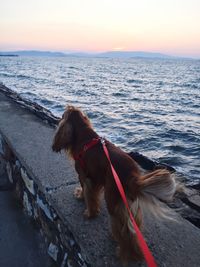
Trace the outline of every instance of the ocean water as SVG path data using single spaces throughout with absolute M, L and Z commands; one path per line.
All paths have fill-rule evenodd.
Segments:
M 200 182 L 200 60 L 173 59 L 168 60 L 154 59 L 119 59 L 97 58 L 76 58 L 71 57 L 61 58 L 17 57 L 1 57 L 0 62 L 0 81 L 12 90 L 16 91 L 22 96 L 38 103 L 48 109 L 56 116 L 61 116 L 67 104 L 76 105 L 85 111 L 91 120 L 97 132 L 128 152 L 137 151 L 150 158 L 170 165 L 185 176 L 190 184 Z

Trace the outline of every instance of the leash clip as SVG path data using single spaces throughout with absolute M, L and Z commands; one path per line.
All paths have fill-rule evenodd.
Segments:
M 106 145 L 106 141 L 104 137 L 101 137 L 100 140 L 102 145 L 105 146 Z

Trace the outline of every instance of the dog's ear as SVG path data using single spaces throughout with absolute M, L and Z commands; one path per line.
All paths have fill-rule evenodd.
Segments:
M 92 127 L 91 123 L 90 121 L 86 114 L 80 109 L 73 106 L 67 106 L 65 110 L 66 110 L 64 114 L 63 115 L 67 120 L 71 121 L 72 125 L 73 125 L 74 129 L 78 126 L 80 129 L 81 125 L 85 125 L 86 123 L 91 129 Z M 77 131 L 79 130 L 77 129 L 76 129 Z
M 52 147 L 53 151 L 58 152 L 62 150 L 62 149 L 66 149 L 66 150 L 70 148 L 70 144 L 72 143 L 73 131 L 72 126 L 68 121 L 63 118 L 59 124 L 54 137 Z
M 65 142 L 67 144 L 71 144 L 72 140 L 73 130 L 72 124 L 70 122 L 66 121 L 63 126 L 63 127 L 61 135 L 61 140 L 62 138 L 64 143 Z

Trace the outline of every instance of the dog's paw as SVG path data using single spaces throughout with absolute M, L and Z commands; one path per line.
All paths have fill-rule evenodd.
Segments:
M 116 252 L 116 257 L 119 258 L 120 258 L 121 254 L 120 256 L 121 253 L 120 248 L 118 245 L 116 248 L 115 254 Z
M 86 209 L 83 214 L 84 217 L 88 219 L 89 218 L 91 217 L 89 212 L 88 209 Z
M 83 191 L 82 187 L 76 187 L 74 191 L 74 196 L 76 199 L 83 200 L 84 196 L 83 195 Z
M 85 218 L 90 219 L 90 218 L 94 218 L 95 217 L 99 214 L 100 210 L 90 211 L 87 209 L 86 209 L 83 214 Z

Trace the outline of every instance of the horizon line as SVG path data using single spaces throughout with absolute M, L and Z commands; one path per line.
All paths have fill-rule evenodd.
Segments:
M 27 52 L 41 52 L 46 53 L 44 52 L 51 53 L 61 53 L 65 55 L 76 54 L 82 54 L 95 55 L 107 53 L 125 53 L 123 54 L 130 53 L 142 53 L 153 54 L 157 54 L 161 56 L 165 56 L 173 58 L 177 58 L 196 59 L 200 59 L 200 55 L 179 55 L 173 54 L 157 51 L 139 50 L 105 50 L 101 51 L 81 50 L 65 50 L 43 49 L 39 49 L 33 48 L 35 49 L 18 49 L 4 50 L 6 49 L 0 50 L 0 53 L 8 53 Z

